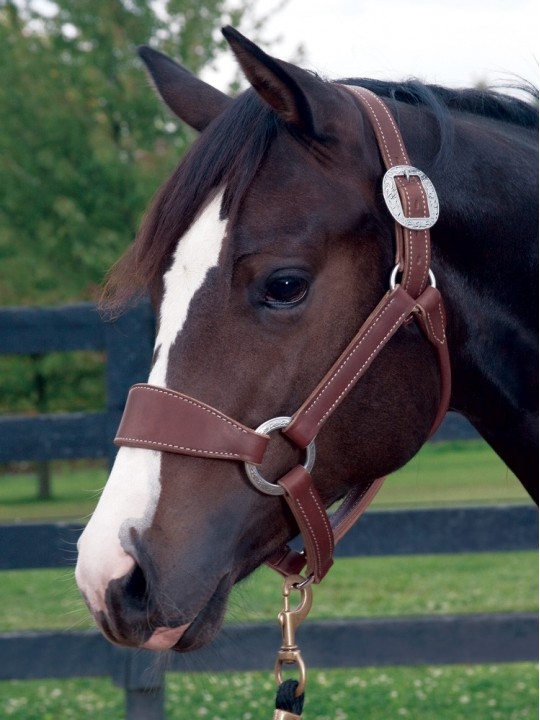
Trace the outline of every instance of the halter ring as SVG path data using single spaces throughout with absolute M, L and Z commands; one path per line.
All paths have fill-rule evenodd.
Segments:
M 393 269 L 390 276 L 389 284 L 390 290 L 394 290 L 397 284 L 397 275 L 400 270 L 400 266 L 398 263 Z M 436 280 L 434 274 L 430 268 L 428 274 L 429 281 L 431 287 L 436 288 Z
M 263 493 L 271 495 L 282 495 L 285 491 L 280 485 L 267 481 L 260 473 L 256 465 L 248 462 L 244 462 L 246 473 L 250 481 L 257 489 Z M 280 429 L 289 425 L 292 419 L 291 417 L 281 416 L 265 421 L 254 431 L 263 434 L 267 434 L 277 429 Z M 306 448 L 306 456 L 303 465 L 304 469 L 309 473 L 312 469 L 314 465 L 316 454 L 315 442 L 312 440 Z

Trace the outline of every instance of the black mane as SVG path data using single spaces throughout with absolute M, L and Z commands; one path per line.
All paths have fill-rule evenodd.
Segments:
M 520 91 L 531 98 L 531 102 L 527 102 L 516 97 L 489 89 L 476 89 L 470 88 L 454 89 L 436 85 L 425 84 L 417 80 L 394 82 L 361 78 L 338 81 L 347 84 L 365 87 L 379 96 L 410 105 L 426 108 L 434 116 L 439 132 L 439 149 L 433 160 L 433 165 L 444 167 L 451 157 L 453 144 L 454 114 L 469 113 L 485 119 L 497 121 L 524 128 L 537 129 L 539 124 L 538 103 L 538 90 L 531 85 L 517 85 L 506 88 Z M 399 109 L 396 107 L 396 118 L 399 126 Z
M 380 96 L 417 106 L 425 106 L 431 110 L 439 120 L 447 110 L 472 114 L 517 125 L 523 127 L 538 128 L 539 123 L 538 106 L 538 90 L 531 85 L 517 85 L 506 88 L 520 91 L 529 96 L 532 102 L 527 102 L 516 97 L 490 89 L 477 89 L 469 88 L 453 89 L 437 85 L 425 84 L 415 79 L 398 83 L 394 82 L 361 78 L 344 80 L 339 82 L 365 87 Z

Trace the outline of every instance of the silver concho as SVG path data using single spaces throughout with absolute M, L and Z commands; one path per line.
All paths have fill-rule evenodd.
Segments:
M 432 183 L 424 172 L 412 166 L 406 165 L 398 165 L 389 169 L 383 177 L 382 186 L 384 198 L 389 211 L 396 221 L 404 227 L 414 230 L 422 230 L 427 229 L 433 226 L 437 220 L 439 215 L 439 203 L 436 191 Z M 425 192 L 427 199 L 429 213 L 429 217 L 419 217 L 409 218 L 404 215 L 403 208 L 396 184 L 395 179 L 396 176 L 405 176 L 408 180 L 410 176 L 415 176 L 419 178 Z

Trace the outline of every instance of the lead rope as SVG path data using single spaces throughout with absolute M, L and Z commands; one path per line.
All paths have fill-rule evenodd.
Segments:
M 304 696 L 303 692 L 298 698 L 296 694 L 298 682 L 294 680 L 285 680 L 278 688 L 276 699 L 276 709 L 273 716 L 273 720 L 301 720 L 304 701 Z

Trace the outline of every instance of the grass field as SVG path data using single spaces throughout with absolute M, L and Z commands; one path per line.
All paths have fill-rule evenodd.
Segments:
M 535 610 L 537 596 L 537 553 L 504 553 L 458 556 L 338 559 L 325 584 L 316 589 L 312 618 Z M 310 670 L 305 720 L 386 720 L 403 717 L 418 720 L 533 720 L 537 703 L 537 668 L 531 664 L 517 665 L 356 669 L 324 671 Z M 262 720 L 271 716 L 274 688 L 271 667 L 268 672 L 224 674 L 172 674 L 167 677 L 167 720 L 205 717 L 209 720 Z M 0 683 L 0 716 L 20 720 L 120 720 L 123 716 L 123 693 L 106 678 Z M 2 572 L 2 604 L 0 631 L 35 628 L 82 628 L 91 626 L 88 615 L 76 591 L 70 570 Z M 233 592 L 227 622 L 273 619 L 280 604 L 280 583 L 269 569 L 263 568 Z M 276 650 L 280 633 L 276 625 Z
M 488 553 L 464 555 L 369 558 L 338 558 L 326 582 L 314 589 L 314 605 L 310 618 L 322 618 L 504 611 L 534 611 L 538 604 L 537 553 Z M 63 569 L 25 571 L 2 571 L 2 613 L 0 617 L 0 632 L 21 629 L 85 628 L 92 626 L 88 613 L 76 589 L 72 571 Z M 280 583 L 273 571 L 263 567 L 233 590 L 227 621 L 239 622 L 274 619 L 280 604 Z
M 355 670 L 312 671 L 309 675 L 304 716 L 305 720 L 452 720 L 533 720 L 538 718 L 537 669 L 531 664 L 394 668 L 370 668 Z M 177 674 L 167 676 L 166 713 L 167 720 L 194 720 L 201 717 L 210 720 L 268 720 L 272 715 L 275 689 L 271 672 L 215 675 Z M 121 720 L 123 716 L 123 694 L 107 680 L 85 680 L 67 681 L 14 682 L 0 684 L 0 717 L 15 720 Z
M 488 553 L 471 555 L 339 559 L 323 586 L 316 588 L 312 618 L 357 617 L 503 611 L 534 611 L 538 603 L 537 553 Z M 533 664 L 367 669 L 310 671 L 305 720 L 394 720 L 402 717 L 417 720 L 523 720 L 538 718 L 537 669 Z M 428 445 L 408 466 L 388 480 L 375 504 L 379 508 L 414 506 L 528 502 L 515 478 L 482 442 Z M 167 679 L 167 720 L 204 717 L 210 720 L 262 720 L 272 715 L 274 686 L 270 667 L 267 673 L 217 674 L 170 674 Z M 123 716 L 123 693 L 107 678 L 0 683 L 0 716 L 17 720 L 120 720 Z M 0 630 L 83 628 L 91 626 L 87 611 L 78 596 L 70 570 L 54 569 L 41 571 L 4 571 L 0 576 L 2 609 Z M 67 463 L 54 465 L 53 498 L 46 502 L 35 502 L 36 479 L 29 473 L 4 474 L 0 479 L 0 522 L 45 519 L 81 519 L 90 514 L 106 477 L 105 467 Z M 274 618 L 280 604 L 280 582 L 264 567 L 233 591 L 227 622 L 253 621 Z
M 467 441 L 426 445 L 406 467 L 389 477 L 374 503 L 374 507 L 396 507 L 528 502 L 528 497 L 517 480 L 483 441 Z M 91 513 L 107 477 L 105 463 L 86 464 L 65 462 L 53 464 L 53 497 L 47 501 L 36 501 L 36 477 L 30 472 L 0 472 L 0 522 L 45 519 L 84 519 Z

